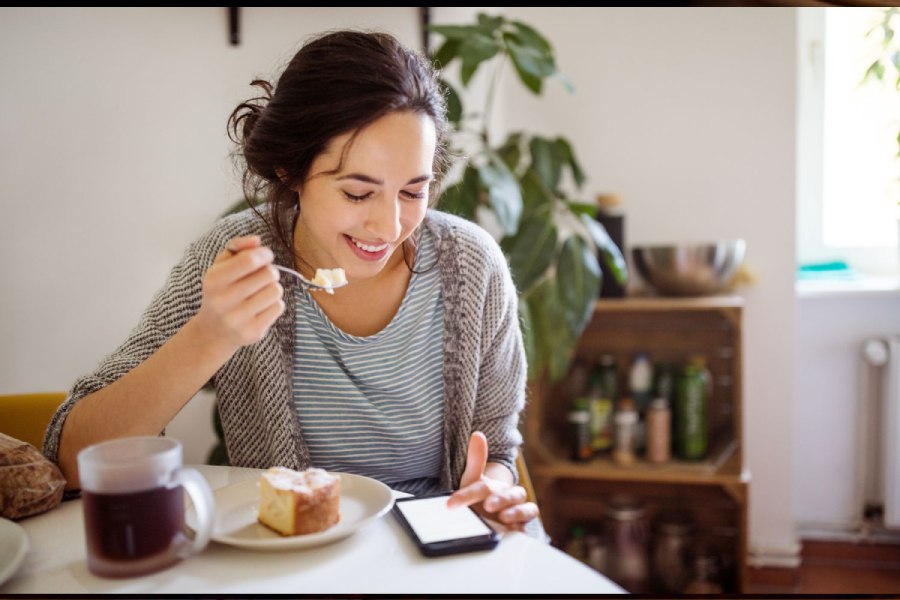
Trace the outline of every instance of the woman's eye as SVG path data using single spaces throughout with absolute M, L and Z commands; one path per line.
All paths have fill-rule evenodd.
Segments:
M 343 193 L 347 199 L 353 202 L 360 202 L 366 199 L 372 195 L 372 192 L 367 192 L 360 195 L 356 195 L 351 193 L 347 191 L 343 191 Z
M 420 200 L 426 198 L 428 194 L 424 190 L 416 192 L 403 190 L 405 191 L 401 192 L 409 199 L 414 200 Z

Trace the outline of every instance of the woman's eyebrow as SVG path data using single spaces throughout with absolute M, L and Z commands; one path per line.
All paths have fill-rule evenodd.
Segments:
M 383 185 L 385 180 L 358 173 L 350 173 L 337 177 L 338 182 L 339 181 L 350 179 L 377 185 Z M 434 179 L 432 174 L 424 174 L 413 178 L 406 183 L 406 185 L 410 185 Z

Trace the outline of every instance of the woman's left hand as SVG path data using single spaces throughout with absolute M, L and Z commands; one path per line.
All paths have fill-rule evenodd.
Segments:
M 487 464 L 488 444 L 483 433 L 476 431 L 471 436 L 468 449 L 466 467 L 460 482 L 460 488 L 449 497 L 448 506 L 453 507 L 470 505 L 483 516 L 499 522 L 512 529 L 521 530 L 525 524 L 538 516 L 539 510 L 535 503 L 527 501 L 527 494 L 523 487 L 511 484 L 512 474 L 502 465 L 495 463 Z M 500 478 L 504 474 L 510 475 L 506 481 Z M 492 477 L 496 473 L 498 478 Z

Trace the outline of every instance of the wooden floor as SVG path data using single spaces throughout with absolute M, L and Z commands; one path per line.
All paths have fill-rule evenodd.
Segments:
M 750 585 L 747 594 L 840 594 L 861 595 L 870 594 L 900 596 L 900 545 L 867 543 L 839 542 L 804 540 L 802 546 L 802 562 L 800 568 L 795 570 L 762 568 L 750 570 Z

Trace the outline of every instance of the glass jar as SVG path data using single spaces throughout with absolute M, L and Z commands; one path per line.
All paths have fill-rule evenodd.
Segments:
M 636 444 L 638 416 L 631 398 L 622 398 L 614 417 L 615 431 L 613 458 L 616 463 L 625 466 L 633 464 L 636 460 Z
M 693 518 L 686 511 L 672 510 L 660 514 L 654 523 L 654 535 L 652 555 L 652 568 L 655 588 L 661 593 L 681 593 L 692 578 L 693 556 L 692 550 L 695 525 Z
M 648 582 L 649 576 L 648 561 L 650 532 L 644 504 L 640 499 L 625 495 L 617 495 L 611 497 L 605 505 L 603 512 L 603 532 L 608 544 L 607 568 L 606 574 L 631 593 L 647 592 L 649 588 Z
M 723 590 L 720 573 L 720 561 L 718 556 L 712 549 L 707 546 L 703 546 L 697 549 L 694 561 L 693 576 L 691 580 L 684 589 L 684 593 L 689 594 L 722 594 Z

